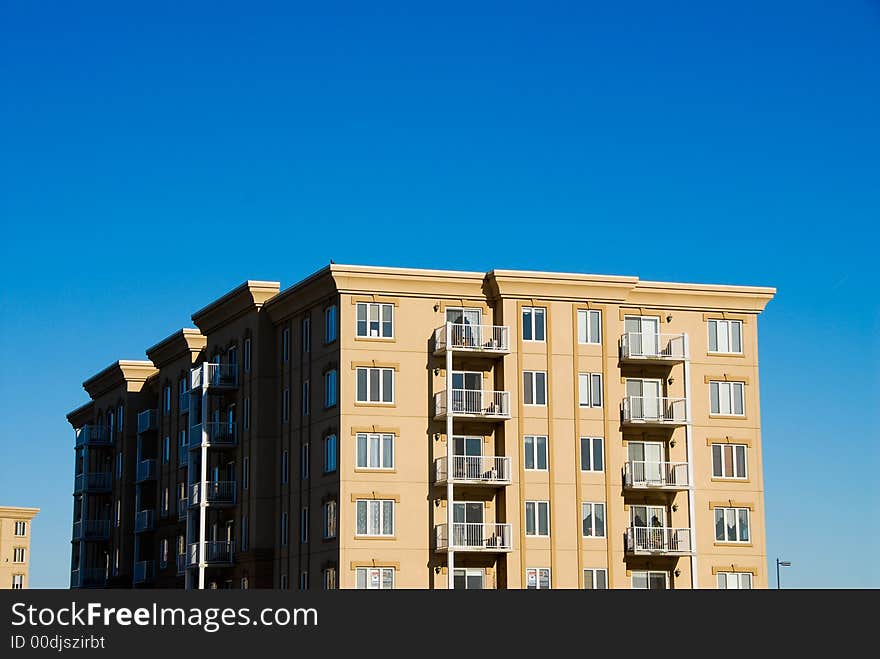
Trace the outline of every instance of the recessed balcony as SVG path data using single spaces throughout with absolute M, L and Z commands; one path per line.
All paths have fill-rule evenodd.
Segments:
M 510 353 L 510 334 L 509 327 L 505 326 L 460 324 L 450 323 L 436 329 L 434 333 L 434 355 L 444 355 L 447 351 L 478 354 L 492 357 L 504 355 Z
M 687 412 L 687 398 L 629 396 L 627 396 L 622 402 L 622 422 L 626 425 L 655 426 L 682 426 L 689 423 Z
M 139 561 L 135 563 L 134 568 L 133 580 L 134 584 L 147 584 L 155 581 L 156 571 L 156 565 L 155 561 L 150 560 L 148 561 Z
M 485 552 L 500 553 L 512 551 L 512 533 L 510 524 L 500 523 L 452 523 L 452 538 L 449 537 L 447 524 L 437 525 L 436 530 L 436 551 L 477 552 Z
M 71 571 L 71 588 L 89 588 L 102 587 L 106 584 L 107 578 L 107 573 L 105 568 L 76 568 Z
M 201 505 L 203 491 L 204 493 L 204 499 L 207 505 L 213 507 L 228 507 L 236 505 L 236 481 L 209 481 L 206 483 L 195 483 L 191 484 L 190 488 L 189 507 L 195 507 Z
M 111 435 L 109 426 L 93 425 L 86 425 L 76 430 L 76 447 L 96 447 L 109 446 L 111 443 Z
M 199 543 L 192 543 L 188 545 L 187 567 L 195 567 L 203 563 L 208 566 L 225 566 L 232 565 L 233 561 L 233 547 L 231 542 L 223 541 L 205 541 L 204 560 L 200 561 L 199 548 Z
M 452 459 L 452 469 L 449 470 L 447 457 L 438 458 L 435 462 L 435 484 L 446 484 L 448 480 L 455 484 L 496 487 L 508 485 L 511 481 L 511 458 L 507 456 L 474 456 L 454 455 Z
M 203 385 L 209 390 L 222 391 L 234 390 L 238 388 L 238 371 L 236 363 L 205 363 L 191 371 L 191 389 L 196 390 L 201 389 Z
M 111 525 L 109 519 L 86 519 L 73 522 L 72 537 L 74 541 L 105 541 L 109 539 Z
M 135 533 L 142 533 L 152 531 L 155 529 L 155 511 L 150 509 L 137 512 L 135 519 Z
M 666 555 L 675 556 L 690 555 L 692 551 L 691 529 L 687 528 L 655 527 L 631 527 L 626 530 L 625 543 L 625 552 L 630 555 Z
M 688 351 L 687 338 L 685 334 L 658 334 L 643 332 L 628 332 L 621 335 L 620 346 L 620 358 L 622 362 L 644 363 L 649 362 L 682 362 L 688 359 Z
M 237 444 L 237 433 L 236 423 L 223 421 L 211 421 L 204 424 L 196 424 L 190 428 L 189 447 L 191 450 L 200 448 L 204 446 L 215 448 L 234 448 Z
M 146 459 L 138 462 L 136 473 L 136 482 L 141 483 L 154 480 L 156 479 L 157 461 L 154 459 Z
M 627 461 L 624 466 L 624 487 L 628 489 L 640 490 L 645 489 L 655 489 L 676 491 L 689 489 L 689 471 L 687 462 L 645 461 Z
M 451 407 L 447 408 L 447 390 L 435 394 L 435 420 L 443 420 L 449 415 L 455 418 L 465 418 L 492 421 L 510 419 L 510 391 L 490 391 L 459 389 L 452 389 L 451 394 Z
M 144 433 L 157 430 L 158 426 L 158 411 L 155 409 L 149 409 L 141 412 L 137 415 L 137 430 L 138 434 Z
M 75 476 L 75 483 L 74 494 L 104 494 L 112 492 L 112 477 L 110 471 L 94 472 L 80 473 Z

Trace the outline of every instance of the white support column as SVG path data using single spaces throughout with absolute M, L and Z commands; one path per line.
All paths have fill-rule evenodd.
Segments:
M 207 447 L 208 435 L 207 431 L 208 411 L 208 389 L 207 385 L 209 373 L 209 369 L 203 362 L 201 377 L 201 440 L 200 455 L 201 459 L 199 488 L 199 518 L 198 541 L 198 586 L 200 590 L 205 588 L 205 571 L 206 565 L 205 556 L 207 498 L 207 468 L 208 456 Z
M 693 444 L 693 427 L 691 395 L 690 385 L 691 381 L 690 367 L 689 336 L 685 333 L 683 339 L 685 356 L 684 367 L 684 385 L 686 401 L 686 415 L 687 423 L 685 427 L 685 435 L 688 469 L 688 505 L 689 525 L 691 537 L 691 555 L 690 559 L 691 569 L 692 589 L 698 589 L 698 565 L 696 549 L 697 545 L 696 525 L 695 490 Z
M 447 473 L 447 552 L 448 560 L 447 571 L 448 581 L 447 585 L 448 589 L 454 589 L 454 580 L 453 519 L 454 494 L 452 481 L 454 472 L 453 465 L 453 427 L 452 404 L 453 399 L 452 392 L 452 369 L 453 365 L 452 350 L 452 324 L 447 321 L 446 326 L 446 425 L 447 463 L 446 467 Z

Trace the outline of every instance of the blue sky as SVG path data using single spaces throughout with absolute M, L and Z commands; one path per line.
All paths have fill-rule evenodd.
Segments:
M 73 475 L 73 435 L 64 415 L 87 399 L 80 382 L 117 358 L 144 358 L 144 349 L 188 322 L 192 312 L 247 278 L 280 280 L 285 287 L 333 259 L 337 262 L 484 270 L 499 267 L 637 275 L 645 279 L 771 285 L 780 291 L 759 322 L 768 555 L 792 561 L 782 585 L 793 587 L 880 587 L 875 557 L 880 554 L 877 431 L 880 313 L 869 282 L 875 281 L 880 187 L 880 3 L 867 1 L 448 3 L 319 3 L 323 12 L 295 3 L 74 3 L 1 0 L 0 7 L 0 197 L 2 290 L 0 408 L 3 461 L 0 504 L 40 506 L 32 555 L 33 587 L 67 587 Z

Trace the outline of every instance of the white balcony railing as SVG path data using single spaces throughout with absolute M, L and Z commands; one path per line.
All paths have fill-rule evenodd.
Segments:
M 157 429 L 158 425 L 158 413 L 156 409 L 148 409 L 137 414 L 137 433 L 143 433 Z
M 447 523 L 436 526 L 436 546 L 438 550 L 452 549 L 458 551 L 503 552 L 512 550 L 511 538 L 512 539 L 511 525 L 503 523 L 453 523 L 452 539 L 449 538 Z
M 150 560 L 148 561 L 139 561 L 134 564 L 134 583 L 137 584 L 150 583 L 154 581 L 156 569 L 155 561 Z
M 456 416 L 478 418 L 510 418 L 510 391 L 490 391 L 453 389 L 451 415 Z M 447 391 L 441 391 L 435 395 L 435 417 L 445 417 L 447 413 Z
M 435 342 L 435 352 L 441 353 L 447 350 L 471 352 L 480 352 L 498 354 L 504 354 L 510 352 L 509 327 L 505 326 L 461 324 L 449 324 L 436 329 L 434 334 Z
M 688 423 L 687 412 L 687 398 L 651 397 L 627 396 L 623 401 L 622 410 L 624 423 L 664 425 L 684 425 Z
M 231 564 L 233 560 L 233 543 L 226 541 L 205 541 L 205 558 L 204 562 L 207 564 Z M 199 565 L 199 543 L 192 543 L 188 545 L 187 566 L 195 566 Z
M 441 457 L 435 461 L 435 482 L 444 484 L 450 477 L 455 482 L 474 484 L 507 484 L 511 482 L 511 458 L 507 456 L 467 456 L 457 455 L 452 457 L 452 469 L 450 474 L 447 457 Z
M 157 464 L 155 459 L 146 459 L 138 462 L 136 473 L 136 482 L 142 482 L 150 480 L 155 480 L 156 476 L 156 468 Z
M 142 510 L 136 513 L 135 522 L 135 532 L 138 533 L 153 530 L 155 526 L 155 511 L 150 509 L 148 510 Z
M 203 424 L 196 424 L 190 428 L 189 445 L 191 449 L 201 447 L 204 440 L 207 446 L 232 448 L 236 446 L 237 442 L 237 426 L 235 422 L 221 421 L 211 421 L 204 424 L 205 429 L 204 438 L 202 430 Z
M 653 527 L 629 527 L 626 532 L 626 552 L 632 554 L 690 554 L 692 550 L 691 532 L 690 528 Z
M 100 472 L 96 472 L 80 473 L 75 476 L 75 492 L 109 492 L 112 487 L 112 477 L 110 471 L 104 471 Z
M 624 485 L 629 488 L 654 488 L 677 489 L 687 489 L 689 485 L 688 478 L 688 462 L 644 461 L 627 461 L 624 467 Z
M 201 496 L 203 491 L 205 492 L 205 499 L 208 505 L 220 506 L 227 505 L 234 505 L 236 502 L 236 481 L 209 481 L 206 483 L 195 483 L 191 484 L 190 491 L 189 505 L 194 507 L 200 505 L 202 500 Z M 204 489 L 201 485 L 205 485 Z
M 85 519 L 74 522 L 72 535 L 75 540 L 104 540 L 109 539 L 110 533 L 110 519 Z
M 688 358 L 685 334 L 657 334 L 633 332 L 628 332 L 621 335 L 621 355 L 623 359 L 636 360 L 682 361 Z
M 201 366 L 191 370 L 191 389 L 200 389 L 204 383 L 208 388 L 219 389 L 233 389 L 238 387 L 238 374 L 237 363 L 203 363 Z
M 109 426 L 91 425 L 86 425 L 76 430 L 76 447 L 87 446 L 105 446 L 111 444 L 111 435 Z

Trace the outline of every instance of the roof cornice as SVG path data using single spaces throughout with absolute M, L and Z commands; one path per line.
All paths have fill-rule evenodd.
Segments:
M 260 309 L 267 301 L 279 293 L 280 282 L 260 281 L 248 280 L 211 303 L 196 312 L 192 316 L 192 320 L 201 331 L 205 335 L 251 311 Z
M 75 428 L 79 428 L 88 423 L 93 419 L 94 415 L 95 402 L 90 400 L 67 414 L 66 418 L 71 425 Z
M 7 518 L 27 520 L 31 520 L 40 512 L 40 508 L 30 507 L 0 506 L 0 517 Z
M 161 368 L 170 363 L 185 356 L 189 356 L 190 364 L 194 363 L 202 349 L 206 346 L 207 338 L 196 328 L 182 328 L 146 350 L 146 354 L 150 360 L 157 368 Z
M 151 362 L 142 360 L 118 360 L 84 382 L 83 387 L 93 400 L 105 393 L 124 385 L 127 391 L 140 391 L 146 379 L 158 371 Z

